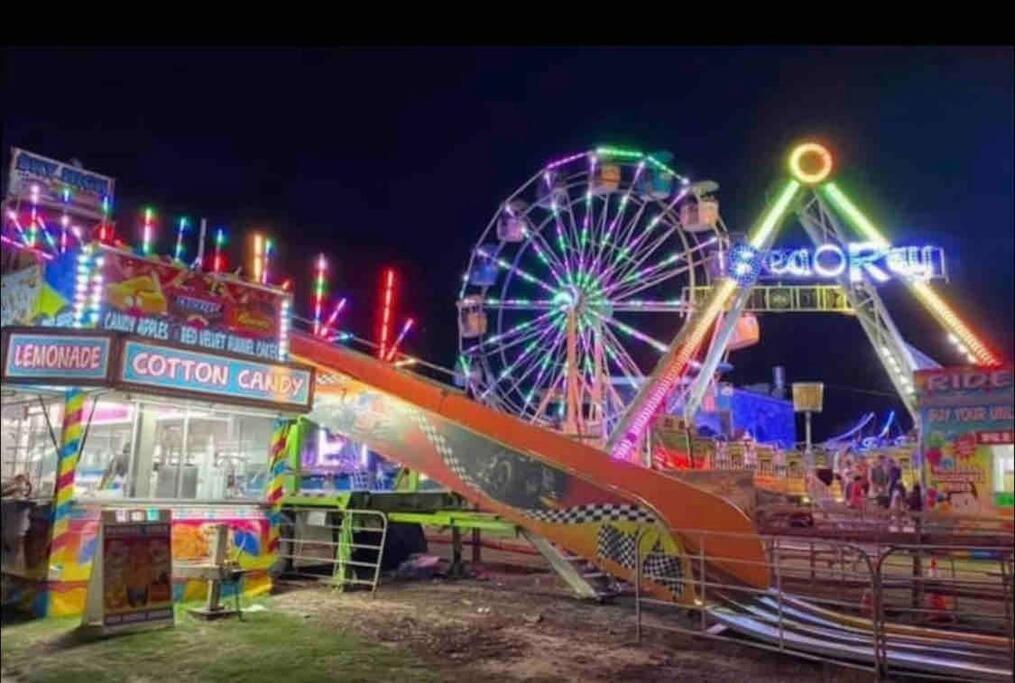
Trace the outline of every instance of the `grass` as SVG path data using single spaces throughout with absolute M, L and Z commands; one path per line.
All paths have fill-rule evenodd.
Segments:
M 437 676 L 410 653 L 368 643 L 305 618 L 271 611 L 270 599 L 264 603 L 268 611 L 246 613 L 242 621 L 234 619 L 206 622 L 178 610 L 176 627 L 121 635 L 97 640 L 84 640 L 75 634 L 79 619 L 48 619 L 3 625 L 0 652 L 2 656 L 3 682 L 14 681 L 30 683 L 69 682 L 105 683 L 109 682 L 142 683 L 158 681 L 241 681 L 255 683 L 341 681 L 370 683 L 376 681 L 437 681 Z

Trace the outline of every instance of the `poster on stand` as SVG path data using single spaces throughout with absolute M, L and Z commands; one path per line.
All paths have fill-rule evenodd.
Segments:
M 86 610 L 82 622 L 82 627 L 108 633 L 157 626 L 170 626 L 174 624 L 172 585 L 171 514 L 169 510 L 150 509 L 144 510 L 115 509 L 102 511 L 97 549 L 89 584 Z
M 972 366 L 963 366 L 921 371 L 914 374 L 921 419 L 921 451 L 927 487 L 926 496 L 929 508 L 959 514 L 990 514 L 1011 507 L 1010 478 L 1014 420 L 1013 415 L 1013 370 L 1012 366 L 991 368 Z

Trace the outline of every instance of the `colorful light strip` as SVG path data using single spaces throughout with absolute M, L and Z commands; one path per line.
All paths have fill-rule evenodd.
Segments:
M 251 280 L 258 283 L 262 282 L 263 277 L 264 257 L 264 236 L 256 232 L 253 236 L 253 251 L 251 263 Z
M 184 250 L 184 236 L 188 228 L 188 219 L 185 217 L 181 217 L 179 221 L 178 225 L 174 255 L 174 260 L 177 262 L 182 262 Z
M 213 261 L 212 268 L 214 273 L 221 273 L 224 269 L 224 260 L 222 252 L 222 248 L 225 243 L 225 234 L 223 228 L 218 228 L 216 232 Z
M 37 248 L 28 246 L 27 244 L 12 239 L 4 235 L 0 235 L 0 240 L 2 243 L 18 249 L 26 251 L 38 256 L 46 260 L 52 260 L 54 256 Z
M 291 327 L 291 298 L 286 297 L 281 300 L 280 307 L 278 338 L 278 360 L 285 363 L 288 359 L 289 343 L 289 335 Z
M 414 320 L 411 317 L 406 320 L 391 347 L 386 357 L 389 362 L 395 359 L 399 346 L 407 334 L 414 324 Z
M 313 298 L 314 317 L 313 326 L 313 332 L 315 336 L 321 336 L 321 319 L 326 286 L 326 282 L 327 260 L 322 252 L 316 261 L 315 280 Z
M 938 294 L 925 281 L 906 281 L 906 283 L 916 297 L 942 326 L 960 340 L 979 364 L 990 366 L 998 365 L 1002 362 Z M 834 183 L 830 182 L 820 187 L 820 191 L 847 220 L 856 229 L 868 240 L 881 247 L 889 246 L 889 242 L 859 208 Z
M 330 333 L 346 304 L 347 298 L 343 298 L 338 301 L 325 322 L 321 331 L 321 336 L 327 337 Z
M 154 210 L 150 207 L 145 207 L 143 214 L 142 239 L 141 251 L 143 255 L 147 256 L 151 254 L 154 231 Z
M 390 330 L 394 297 L 395 272 L 390 268 L 386 270 L 384 278 L 384 286 L 383 303 L 380 334 L 380 343 L 378 349 L 378 357 L 384 360 L 387 347 L 387 342 L 390 335 Z
M 39 185 L 33 184 L 30 189 L 30 197 L 31 203 L 30 216 L 30 220 L 27 232 L 26 244 L 31 247 L 35 247 L 37 239 L 38 206 L 39 192 Z
M 269 278 L 270 259 L 274 249 L 274 243 L 272 239 L 268 238 L 265 241 L 260 283 L 263 284 L 268 284 Z
M 67 208 L 70 198 L 70 188 L 64 187 L 61 195 L 63 208 L 61 216 L 60 254 L 65 253 L 68 245 L 68 231 L 70 223 L 70 218 L 67 212 Z
M 99 226 L 97 239 L 101 242 L 106 242 L 112 239 L 112 229 L 109 221 L 111 210 L 111 204 L 108 196 L 103 196 L 101 204 L 102 218 L 101 222 Z

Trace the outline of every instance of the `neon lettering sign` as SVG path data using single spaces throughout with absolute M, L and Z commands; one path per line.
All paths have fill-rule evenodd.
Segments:
M 874 284 L 882 284 L 894 278 L 913 281 L 926 281 L 946 278 L 944 253 L 941 248 L 930 246 L 888 246 L 873 242 L 851 242 L 842 246 L 829 243 L 813 248 L 756 250 L 747 245 L 736 245 L 730 250 L 727 262 L 727 272 L 743 284 L 758 279 L 836 279 L 845 276 L 852 282 L 868 281 Z

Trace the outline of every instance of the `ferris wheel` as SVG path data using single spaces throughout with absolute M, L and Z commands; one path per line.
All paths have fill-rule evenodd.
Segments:
M 590 441 L 602 442 L 689 313 L 687 289 L 707 284 L 716 255 L 729 245 L 713 194 L 718 186 L 709 180 L 694 184 L 668 166 L 671 155 L 603 147 L 550 162 L 502 202 L 472 251 L 459 295 L 459 353 L 455 374 L 475 399 L 523 418 Z

